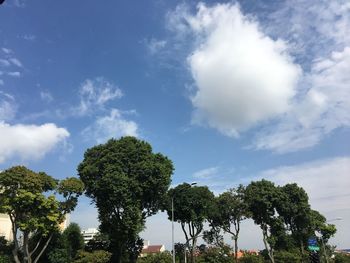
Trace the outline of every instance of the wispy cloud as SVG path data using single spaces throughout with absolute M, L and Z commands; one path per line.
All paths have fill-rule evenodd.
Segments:
M 9 61 L 14 65 L 18 67 L 23 67 L 23 66 L 20 60 L 16 58 L 10 58 Z
M 15 100 L 13 96 L 0 90 L 0 121 L 8 120 L 12 120 L 15 116 L 16 115 L 17 107 Z
M 54 100 L 52 94 L 48 91 L 41 91 L 40 94 L 40 98 L 44 101 L 48 103 L 52 102 Z
M 110 82 L 101 77 L 100 77 L 93 80 L 89 79 L 85 80 L 82 84 L 79 91 L 80 102 L 78 106 L 72 108 L 71 110 L 73 115 L 82 116 L 90 114 L 97 109 L 103 109 L 107 103 L 114 100 L 122 97 L 123 95 L 121 90 L 116 86 Z
M 203 169 L 198 171 L 193 174 L 193 177 L 199 179 L 207 179 L 212 178 L 217 176 L 219 171 L 219 167 L 215 166 L 217 167 L 211 167 Z
M 119 138 L 122 136 L 132 136 L 139 137 L 138 130 L 138 126 L 136 122 L 126 119 L 120 111 L 116 109 L 112 109 L 109 115 L 100 117 L 98 117 L 92 125 L 84 129 L 82 133 L 86 140 L 93 140 L 99 143 L 107 142 L 106 141 L 111 138 Z
M 13 77 L 19 78 L 21 75 L 21 73 L 17 71 L 12 71 L 14 72 L 7 72 L 7 75 Z
M 153 38 L 149 39 L 151 40 L 146 40 L 145 42 L 148 50 L 152 55 L 157 53 L 163 49 L 164 49 L 167 43 L 167 41 L 165 40 L 160 40 Z

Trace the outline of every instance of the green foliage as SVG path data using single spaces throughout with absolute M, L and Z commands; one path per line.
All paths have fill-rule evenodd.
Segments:
M 194 253 L 194 249 L 196 246 L 196 242 L 198 237 L 202 231 L 204 222 L 208 219 L 210 212 L 214 207 L 214 194 L 205 186 L 197 186 L 191 187 L 191 184 L 184 183 L 174 188 L 169 190 L 166 210 L 170 221 L 172 217 L 172 211 L 171 202 L 173 199 L 174 209 L 174 220 L 180 223 L 185 236 L 187 245 L 191 252 L 191 262 L 193 262 Z
M 70 263 L 71 261 L 69 256 L 67 252 L 67 249 L 54 249 L 48 253 L 48 257 L 49 263 Z
M 63 233 L 63 237 L 65 241 L 65 245 L 68 256 L 70 259 L 74 259 L 76 257 L 78 250 L 80 250 L 84 248 L 84 240 L 79 225 L 75 223 L 71 223 L 64 231 Z
M 77 257 L 77 259 L 72 263 L 107 263 L 110 261 L 111 257 L 112 254 L 109 252 L 101 250 L 94 251 L 92 252 L 87 252 L 82 250 L 78 252 Z
M 12 263 L 12 261 L 10 257 L 11 256 L 5 255 L 0 254 L 0 263 Z
M 108 235 L 102 233 L 98 233 L 90 240 L 88 242 L 85 246 L 85 251 L 92 252 L 92 251 L 101 250 L 108 250 L 110 245 L 110 240 L 108 236 Z
M 3 236 L 0 236 L 0 255 L 11 255 L 11 252 L 13 245 L 6 240 Z
M 152 148 L 148 143 L 137 139 L 133 137 L 123 137 L 118 140 L 112 139 L 104 144 L 96 146 L 87 150 L 84 155 L 84 160 L 79 164 L 78 169 L 79 176 L 86 186 L 86 194 L 93 199 L 98 209 L 99 215 L 99 219 L 101 223 L 100 228 L 103 233 L 109 234 L 113 253 L 113 261 L 120 262 L 123 254 L 129 253 L 128 244 L 137 244 L 138 237 L 138 233 L 143 230 L 146 217 L 153 215 L 158 211 L 170 184 L 173 167 L 172 162 L 166 157 L 159 153 L 153 153 Z
M 164 252 L 160 253 L 147 255 L 146 257 L 141 257 L 137 259 L 137 263 L 171 263 L 172 261 L 172 255 L 168 252 Z
M 249 214 L 248 208 L 246 203 L 244 200 L 244 188 L 241 184 L 237 189 L 231 189 L 228 191 L 223 193 L 216 198 L 215 199 L 215 209 L 212 209 L 209 215 L 209 220 L 211 228 L 211 237 L 218 242 L 216 242 L 219 246 L 219 233 L 221 229 L 225 232 L 230 234 L 234 242 L 234 252 L 236 256 L 238 249 L 238 241 L 240 229 L 240 225 L 241 221 L 245 219 Z
M 350 263 L 350 255 L 342 253 L 336 253 L 333 261 L 335 263 Z
M 252 253 L 245 253 L 244 252 L 243 257 L 242 257 L 237 261 L 240 263 L 263 263 L 265 262 L 263 257 L 260 255 L 259 255 Z
M 301 257 L 299 253 L 297 251 L 291 252 L 280 250 L 281 251 L 276 251 L 275 256 L 275 262 L 278 263 L 297 263 L 301 262 Z
M 234 257 L 233 257 L 229 247 L 228 246 L 225 246 L 221 247 L 211 247 L 207 249 L 202 253 L 200 255 L 195 262 L 200 263 L 233 263 L 234 261 Z
M 35 254 L 36 260 L 41 256 L 41 252 L 45 250 L 52 237 L 53 233 L 57 231 L 59 223 L 63 221 L 66 213 L 72 211 L 76 206 L 78 196 L 82 194 L 83 186 L 79 179 L 68 178 L 60 182 L 48 175 L 42 172 L 34 172 L 23 166 L 14 166 L 0 173 L 0 212 L 5 213 L 9 216 L 14 225 L 13 237 L 18 237 L 18 231 L 22 232 L 23 236 L 23 246 L 20 247 L 17 239 L 15 239 L 13 252 L 15 260 L 19 261 L 20 254 L 31 259 Z M 38 245 L 34 244 L 30 248 L 30 242 L 34 241 L 29 237 L 34 234 L 41 237 L 37 239 Z M 59 201 L 53 193 L 57 191 L 63 195 L 63 200 Z M 75 187 L 72 187 L 70 182 L 74 182 Z M 41 248 L 36 251 L 35 248 Z

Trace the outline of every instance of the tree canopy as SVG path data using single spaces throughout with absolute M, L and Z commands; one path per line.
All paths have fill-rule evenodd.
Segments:
M 76 206 L 78 196 L 82 194 L 83 190 L 83 184 L 78 178 L 70 178 L 60 181 L 55 179 L 43 172 L 35 172 L 23 166 L 15 166 L 0 173 L 0 212 L 8 214 L 12 223 L 12 234 L 14 238 L 14 243 L 13 256 L 16 263 L 23 262 L 36 263 L 48 245 L 54 232 L 58 229 L 59 224 L 64 220 L 66 214 L 72 211 Z M 33 247 L 29 246 L 29 238 L 34 234 L 41 236 Z M 20 231 L 23 235 L 23 246 L 19 245 L 18 234 Z M 57 200 L 57 194 L 63 194 L 63 199 Z M 45 236 L 47 237 L 44 243 Z
M 174 220 L 180 223 L 185 236 L 187 245 L 191 251 L 191 262 L 194 262 L 194 252 L 197 240 L 203 229 L 204 222 L 208 219 L 210 210 L 213 209 L 214 195 L 206 186 L 192 186 L 186 183 L 183 183 L 174 188 L 169 190 L 168 197 L 167 213 L 170 221 L 172 218 L 172 213 L 171 202 L 173 199 L 174 209 Z
M 123 255 L 128 254 L 128 251 L 133 251 L 129 246 L 137 247 L 139 242 L 138 234 L 144 227 L 146 217 L 153 215 L 158 211 L 169 187 L 173 170 L 172 162 L 166 157 L 159 153 L 153 153 L 151 145 L 144 141 L 131 137 L 123 137 L 119 140 L 113 139 L 104 144 L 98 145 L 87 150 L 84 155 L 84 160 L 79 164 L 78 169 L 79 176 L 86 186 L 86 193 L 95 203 L 99 213 L 100 227 L 101 231 L 110 234 L 111 246 L 113 249 L 113 261 L 120 262 Z

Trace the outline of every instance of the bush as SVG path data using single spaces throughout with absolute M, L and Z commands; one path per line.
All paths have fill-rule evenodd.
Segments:
M 244 253 L 243 258 L 242 256 L 239 260 L 239 263 L 263 263 L 264 261 L 263 257 L 260 255 L 249 253 Z
M 350 256 L 342 253 L 336 253 L 334 259 L 334 263 L 350 263 Z
M 48 258 L 50 263 L 70 263 L 69 255 L 68 254 L 66 249 L 54 249 L 48 253 Z
M 88 252 L 81 250 L 79 252 L 78 250 L 77 259 L 73 262 L 76 263 L 108 263 L 112 255 L 111 253 L 106 251 L 100 250 L 95 251 L 91 252 Z
M 0 263 L 11 263 L 12 261 L 10 257 L 11 256 L 3 255 L 0 254 Z
M 297 263 L 301 262 L 301 257 L 299 253 L 295 252 L 294 253 L 292 252 L 286 251 L 280 250 L 282 251 L 276 251 L 275 254 L 275 262 L 278 263 Z
M 196 262 L 201 263 L 232 263 L 234 262 L 234 258 L 231 254 L 230 248 L 227 246 L 225 246 L 220 248 L 218 247 L 211 247 L 202 252 L 201 254 L 196 261 Z
M 137 263 L 171 263 L 172 261 L 172 255 L 168 252 L 161 252 L 163 253 L 153 254 L 149 255 L 145 257 L 140 257 L 137 259 Z

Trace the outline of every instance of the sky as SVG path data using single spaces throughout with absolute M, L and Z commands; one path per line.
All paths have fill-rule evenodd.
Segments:
M 338 232 L 331 242 L 341 248 L 350 248 L 350 2 L 341 0 L 193 1 L 157 0 L 143 1 L 127 0 L 115 1 L 111 0 L 99 1 L 7 0 L 0 7 L 0 171 L 20 163 L 35 171 L 44 171 L 58 179 L 77 175 L 76 166 L 82 161 L 85 150 L 109 139 L 129 135 L 148 141 L 156 152 L 161 152 L 173 161 L 175 169 L 172 179 L 172 186 L 185 182 L 207 185 L 216 195 L 237 185 L 264 178 L 280 185 L 295 181 L 308 192 L 312 208 L 318 210 L 337 226 Z M 147 220 L 147 229 L 140 235 L 154 244 L 164 244 L 170 250 L 171 238 L 171 224 L 163 212 Z M 96 210 L 87 197 L 82 197 L 77 208 L 71 215 L 71 221 L 79 223 L 82 228 L 97 227 Z M 243 222 L 240 245 L 244 249 L 263 248 L 261 231 L 250 220 Z M 176 224 L 175 241 L 184 241 L 180 227 Z

